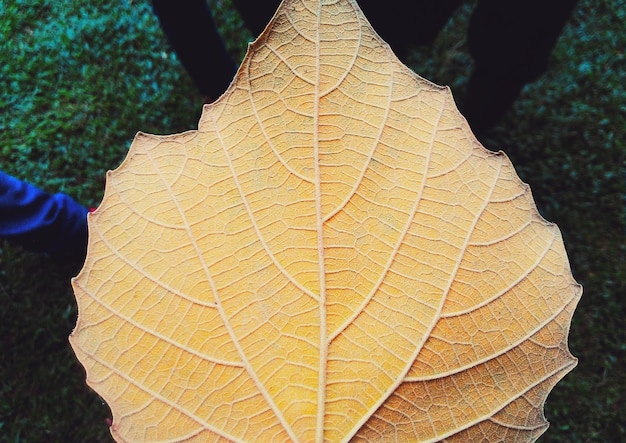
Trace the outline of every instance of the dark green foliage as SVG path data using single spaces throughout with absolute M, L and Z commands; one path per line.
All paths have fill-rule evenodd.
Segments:
M 621 0 L 581 0 L 555 51 L 549 73 L 526 89 L 500 125 L 481 139 L 489 149 L 502 149 L 510 156 L 523 180 L 530 184 L 542 215 L 562 229 L 575 277 L 586 287 L 573 321 L 570 341 L 573 354 L 579 358 L 579 365 L 550 393 L 545 412 L 552 425 L 541 442 L 618 442 L 626 440 L 625 322 L 626 270 L 625 262 L 626 130 L 626 35 L 623 31 L 626 9 Z M 195 128 L 203 102 L 169 48 L 146 0 L 51 2 L 40 0 L 0 0 L 0 168 L 52 191 L 65 191 L 85 204 L 96 207 L 102 197 L 105 171 L 120 164 L 136 131 L 168 134 Z M 67 337 L 75 323 L 76 309 L 69 282 L 77 267 L 23 251 L 0 241 L 0 442 L 87 442 L 110 441 L 106 421 L 110 411 L 84 383 L 84 373 L 68 345 Z M 452 20 L 431 48 L 414 48 L 409 63 L 417 72 L 439 84 L 449 84 L 461 105 L 471 63 L 464 41 L 471 1 Z M 249 39 L 227 1 L 211 0 L 234 56 L 240 58 Z

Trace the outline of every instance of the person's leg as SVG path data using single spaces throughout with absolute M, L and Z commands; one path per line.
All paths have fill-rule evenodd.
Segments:
M 280 0 L 266 0 L 262 1 L 258 0 L 232 0 L 233 4 L 239 13 L 245 25 L 252 33 L 255 38 L 259 36 L 271 19 L 276 11 L 280 3 Z
M 205 0 L 183 0 L 174 2 L 170 0 L 152 0 L 153 9 L 159 20 L 162 28 L 179 59 L 193 80 L 200 92 L 211 99 L 216 99 L 225 91 L 232 80 L 236 71 L 236 65 L 228 53 L 218 32 L 209 9 Z
M 535 80 L 547 70 L 550 55 L 563 28 L 575 5 L 576 0 L 512 0 L 508 1 L 496 0 L 480 0 L 471 17 L 468 33 L 468 43 L 475 62 L 475 69 L 471 76 L 464 107 L 464 112 L 474 130 L 480 132 L 487 130 L 496 124 L 513 103 L 525 85 Z
M 462 0 L 415 0 L 411 1 L 403 0 L 360 0 L 359 5 L 377 33 L 390 45 L 399 58 L 404 59 L 407 55 L 411 45 L 431 45 L 452 14 L 462 2 Z

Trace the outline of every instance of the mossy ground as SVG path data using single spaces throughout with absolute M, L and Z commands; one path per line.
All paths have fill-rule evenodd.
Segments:
M 558 384 L 547 400 L 546 414 L 552 425 L 541 442 L 626 442 L 626 360 L 625 175 L 626 125 L 626 34 L 623 27 L 626 8 L 621 0 L 581 0 L 568 24 L 553 55 L 549 73 L 525 89 L 503 122 L 481 139 L 488 149 L 502 149 L 510 156 L 522 179 L 530 184 L 541 214 L 561 227 L 575 277 L 586 288 L 571 325 L 570 347 L 580 364 Z M 195 128 L 203 100 L 172 53 L 146 1 L 49 2 L 42 0 L 0 0 L 0 168 L 53 192 L 64 191 L 88 206 L 97 206 L 102 196 L 105 171 L 120 164 L 136 131 L 169 134 Z M 110 442 L 107 426 L 108 409 L 85 384 L 84 373 L 68 345 L 67 337 L 75 324 L 76 308 L 69 282 L 77 267 L 27 252 L 0 241 L 0 442 Z M 470 3 L 460 10 L 431 48 L 415 48 L 408 62 L 413 69 L 436 83 L 450 85 L 461 103 L 471 63 L 464 41 Z M 225 1 L 211 0 L 233 52 L 240 56 L 244 47 L 238 22 Z

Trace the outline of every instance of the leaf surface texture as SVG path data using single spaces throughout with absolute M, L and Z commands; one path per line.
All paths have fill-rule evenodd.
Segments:
M 424 80 L 402 65 L 371 27 L 354 1 L 286 0 L 265 31 L 250 48 L 232 85 L 218 101 L 205 107 L 197 131 L 168 136 L 138 134 L 123 165 L 109 174 L 103 204 L 89 217 L 90 237 L 86 266 L 73 282 L 80 314 L 70 342 L 87 371 L 88 383 L 108 402 L 114 414 L 112 433 L 118 441 L 481 441 L 532 441 L 548 428 L 542 410 L 547 393 L 576 363 L 566 347 L 569 324 L 581 291 L 572 278 L 559 230 L 539 216 L 527 186 L 520 181 L 505 154 L 489 152 L 478 143 L 447 89 Z

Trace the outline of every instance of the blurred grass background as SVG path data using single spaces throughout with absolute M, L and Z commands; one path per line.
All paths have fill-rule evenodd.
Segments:
M 546 404 L 546 415 L 552 424 L 541 442 L 626 442 L 626 360 L 625 173 L 626 125 L 626 5 L 623 0 L 581 0 L 559 41 L 548 73 L 535 83 L 528 86 L 501 124 L 481 139 L 488 149 L 502 149 L 509 155 L 523 180 L 530 184 L 541 214 L 562 229 L 575 277 L 586 288 L 572 323 L 570 347 L 580 364 L 555 387 Z M 203 101 L 170 49 L 146 0 L 88 1 L 0 0 L 0 168 L 52 192 L 64 191 L 89 207 L 98 205 L 103 193 L 105 171 L 119 166 L 137 130 L 166 135 L 195 128 Z M 83 369 L 77 362 L 66 340 L 76 321 L 76 308 L 69 282 L 78 267 L 26 252 L 5 242 L 0 242 L 0 442 L 110 442 L 107 425 L 108 407 L 85 385 Z M 471 1 L 467 1 L 431 47 L 414 49 L 407 63 L 417 72 L 436 83 L 450 85 L 460 104 L 472 62 L 464 42 Z M 233 53 L 240 59 L 248 38 L 226 1 L 210 0 Z

